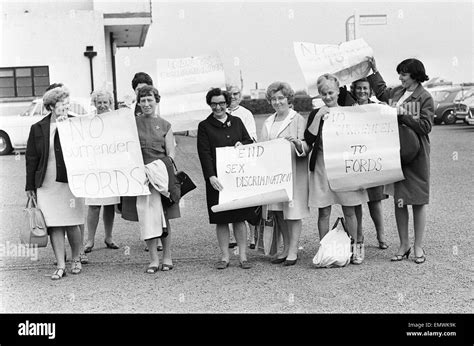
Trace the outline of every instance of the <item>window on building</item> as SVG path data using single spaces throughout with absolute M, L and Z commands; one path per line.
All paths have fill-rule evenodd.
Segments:
M 18 67 L 0 68 L 0 98 L 25 97 L 38 96 L 42 96 L 46 89 L 50 85 L 49 76 L 49 66 L 35 66 L 33 67 Z

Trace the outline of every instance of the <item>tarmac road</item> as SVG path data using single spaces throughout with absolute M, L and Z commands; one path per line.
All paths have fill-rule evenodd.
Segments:
M 241 270 L 238 265 L 238 255 L 232 258 L 230 267 L 225 270 L 214 270 L 214 262 L 220 258 L 214 229 L 208 222 L 203 181 L 194 138 L 178 137 L 178 168 L 187 172 L 199 187 L 185 197 L 181 218 L 172 222 L 173 254 L 175 268 L 171 271 L 148 275 L 143 272 L 149 262 L 136 223 L 125 221 L 117 214 L 114 229 L 114 239 L 122 248 L 118 250 L 108 250 L 103 242 L 103 225 L 100 221 L 94 249 L 89 255 L 90 264 L 83 266 L 83 272 L 78 275 L 69 274 L 60 281 L 51 281 L 54 257 L 51 247 L 39 249 L 37 261 L 13 252 L 18 249 L 18 232 L 24 221 L 22 211 L 26 200 L 24 192 L 25 168 L 24 155 L 0 156 L 0 252 L 0 312 L 29 313 L 44 312 L 73 313 L 90 312 L 113 313 L 207 312 L 362 313 L 472 313 L 472 239 L 474 143 L 474 127 L 459 124 L 448 126 L 435 126 L 431 134 L 431 199 L 429 207 L 425 244 L 427 263 L 416 265 L 412 259 L 394 263 L 389 260 L 397 249 L 398 237 L 395 224 L 392 198 L 383 202 L 387 239 L 390 245 L 389 250 L 379 250 L 367 207 L 364 206 L 364 219 L 366 259 L 362 265 L 335 269 L 316 269 L 312 267 L 312 260 L 319 246 L 316 224 L 317 212 L 313 211 L 311 216 L 303 221 L 303 229 L 298 263 L 291 267 L 270 264 L 269 259 L 253 250 L 249 250 L 249 258 L 254 266 L 251 270 Z M 331 222 L 342 213 L 340 207 L 334 207 Z M 262 125 L 263 117 L 257 117 L 258 130 Z M 413 231 L 410 223 L 411 239 Z

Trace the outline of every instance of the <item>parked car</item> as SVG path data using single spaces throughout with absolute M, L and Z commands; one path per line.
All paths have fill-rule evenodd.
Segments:
M 31 125 L 37 122 L 47 115 L 48 113 L 44 107 L 42 99 L 34 99 L 25 111 L 15 116 L 8 116 L 0 117 L 0 155 L 6 155 L 10 153 L 14 150 L 22 150 L 26 149 L 27 140 L 29 135 Z M 90 114 L 95 111 L 95 107 L 92 106 L 89 99 L 70 99 L 70 114 L 76 116 L 82 116 Z
M 456 123 L 456 121 L 465 119 L 471 112 L 470 107 L 463 101 L 474 94 L 474 89 L 457 86 L 444 89 L 438 89 L 434 91 L 427 90 L 431 92 L 434 100 L 435 111 L 434 122 L 435 124 L 439 124 L 443 123 L 448 125 Z

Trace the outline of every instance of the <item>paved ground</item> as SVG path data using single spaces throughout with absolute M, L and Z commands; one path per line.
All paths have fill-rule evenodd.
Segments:
M 411 259 L 392 264 L 389 260 L 396 250 L 398 241 L 391 198 L 383 203 L 384 215 L 390 249 L 383 251 L 378 249 L 373 226 L 364 206 L 364 221 L 366 245 L 366 260 L 362 265 L 336 269 L 315 269 L 310 265 L 319 245 L 316 226 L 317 211 L 304 221 L 301 242 L 300 261 L 293 268 L 270 264 L 266 257 L 250 250 L 250 259 L 255 267 L 249 271 L 238 268 L 238 257 L 234 256 L 228 270 L 218 271 L 212 267 L 219 254 L 214 229 L 208 223 L 203 182 L 195 147 L 195 138 L 179 137 L 178 167 L 186 171 L 199 186 L 185 198 L 182 210 L 183 217 L 172 222 L 174 270 L 151 275 L 143 274 L 149 258 L 139 237 L 138 225 L 117 217 L 114 231 L 115 239 L 122 247 L 118 250 L 106 250 L 103 240 L 103 227 L 99 226 L 94 251 L 89 255 L 90 262 L 79 276 L 70 275 L 57 282 L 50 280 L 54 258 L 51 247 L 40 249 L 36 262 L 27 257 L 15 255 L 12 251 L 18 248 L 18 232 L 23 223 L 22 210 L 25 202 L 24 187 L 24 155 L 0 157 L 0 252 L 0 308 L 0 312 L 124 312 L 250 312 L 371 313 L 459 313 L 472 312 L 472 247 L 473 186 L 472 169 L 474 165 L 474 128 L 459 124 L 451 126 L 436 126 L 431 134 L 432 150 L 432 196 L 429 208 L 425 247 L 428 260 L 424 265 L 415 265 Z M 332 220 L 343 213 L 337 206 L 333 211 Z M 263 117 L 256 120 L 261 129 Z

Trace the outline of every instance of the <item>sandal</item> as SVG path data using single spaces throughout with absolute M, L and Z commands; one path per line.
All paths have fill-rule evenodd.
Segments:
M 252 267 L 250 263 L 246 260 L 240 262 L 240 267 L 243 269 L 251 269 Z
M 172 265 L 168 264 L 164 264 L 164 262 L 161 266 L 161 271 L 169 271 L 173 269 L 175 267 L 171 264 Z
M 379 248 L 383 250 L 387 249 L 389 246 L 386 242 L 379 242 Z
M 66 272 L 65 268 L 57 268 L 54 273 L 51 275 L 51 279 L 54 280 L 58 280 L 62 278 L 64 276 L 66 276 Z
M 159 269 L 159 267 L 157 266 L 149 266 L 145 271 L 145 273 L 150 274 L 155 274 Z
M 79 256 L 80 263 L 83 264 L 88 264 L 88 258 L 86 254 L 85 253 L 81 253 Z
M 415 256 L 415 258 L 414 262 L 417 264 L 421 264 L 425 262 L 426 260 L 425 252 L 424 249 L 422 249 L 423 253 L 421 256 Z
M 73 274 L 79 274 L 82 270 L 82 266 L 80 260 L 81 259 L 77 259 L 72 261 L 71 272 Z
M 405 256 L 408 260 L 409 255 L 411 251 L 411 247 L 402 255 L 400 255 L 396 254 L 393 258 L 392 256 L 391 261 L 402 261 Z
M 114 249 L 119 249 L 119 246 L 117 245 L 112 241 L 113 242 L 109 243 L 106 241 L 103 242 L 105 243 L 107 248 Z
M 215 266 L 217 270 L 218 269 L 225 269 L 229 266 L 229 262 L 227 261 L 226 261 L 220 260 L 222 261 L 218 261 Z
M 90 253 L 92 250 L 94 246 L 95 245 L 86 245 L 84 248 L 84 253 Z

